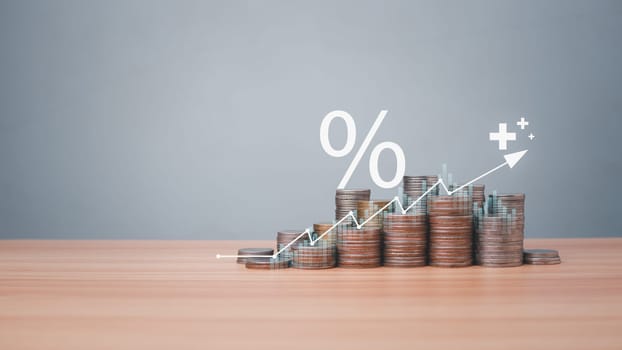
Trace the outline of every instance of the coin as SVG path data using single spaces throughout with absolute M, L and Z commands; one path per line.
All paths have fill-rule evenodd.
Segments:
M 246 262 L 248 258 L 244 257 L 242 257 L 248 255 L 255 256 L 260 255 L 271 256 L 274 254 L 274 250 L 270 248 L 241 248 L 238 250 L 238 254 L 237 263 L 243 264 L 246 263 Z
M 248 258 L 246 262 L 246 268 L 251 269 L 266 269 L 271 270 L 288 268 L 290 264 L 291 260 L 282 258 L 278 256 L 276 259 L 270 258 Z
M 557 250 L 549 249 L 524 249 L 523 253 L 524 253 L 525 257 L 553 257 L 551 258 L 559 257 L 559 253 Z

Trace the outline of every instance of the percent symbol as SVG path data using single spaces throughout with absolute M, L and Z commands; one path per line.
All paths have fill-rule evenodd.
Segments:
M 354 146 L 356 138 L 356 125 L 351 115 L 344 111 L 336 110 L 327 114 L 321 122 L 320 131 L 320 140 L 322 147 L 326 153 L 333 157 L 343 157 L 351 152 Z M 403 177 L 405 172 L 405 157 L 402 148 L 397 144 L 393 142 L 382 142 L 375 146 L 370 155 L 369 167 L 370 175 L 375 184 L 382 188 L 388 189 L 397 186 Z M 355 155 L 338 186 L 338 189 L 344 189 L 352 176 L 354 171 L 371 142 L 387 113 L 387 110 L 382 110 L 379 114 Z M 389 150 L 393 152 L 396 159 L 396 170 L 395 175 L 389 182 L 382 179 L 379 172 L 378 163 L 380 155 L 383 150 Z M 346 128 L 346 141 L 344 147 L 338 150 L 333 148 L 329 139 L 329 129 L 332 121 L 337 118 L 341 119 L 345 122 Z

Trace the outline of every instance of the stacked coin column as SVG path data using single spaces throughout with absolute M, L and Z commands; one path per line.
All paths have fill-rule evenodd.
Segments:
M 337 229 L 335 228 L 330 231 L 331 232 L 325 233 L 333 227 L 334 223 L 314 223 L 313 228 L 314 234 L 316 235 L 316 239 L 321 239 L 319 240 L 326 241 L 332 245 L 336 245 L 337 233 Z
M 277 252 L 281 251 L 281 249 L 285 249 L 281 253 L 281 258 L 285 259 L 285 260 L 293 258 L 292 250 L 292 246 L 304 242 L 306 234 L 301 236 L 301 233 L 305 230 L 284 230 L 277 232 Z
M 483 266 L 494 267 L 510 267 L 522 265 L 523 257 L 523 235 L 517 224 L 517 218 L 511 214 L 489 216 L 485 213 L 478 218 L 478 222 L 476 244 L 476 259 L 477 263 Z
M 459 193 L 451 196 L 444 196 L 432 197 L 430 202 L 429 213 L 430 236 L 429 237 L 429 264 L 433 266 L 446 267 L 460 267 L 473 265 L 473 238 L 472 215 L 472 200 L 466 193 Z
M 522 255 L 524 242 L 524 212 L 525 194 L 497 194 L 496 192 L 489 196 L 485 209 L 477 220 L 478 221 L 476 246 L 476 259 L 479 265 L 505 267 L 518 266 L 522 264 L 523 259 Z
M 294 244 L 292 248 L 293 257 L 291 266 L 295 268 L 304 269 L 324 269 L 331 268 L 336 266 L 336 247 L 328 242 L 321 240 L 312 245 L 307 241 L 301 244 Z
M 490 206 L 489 211 L 493 214 L 502 214 L 505 210 L 505 212 L 510 213 L 516 216 L 518 228 L 521 232 L 524 232 L 524 220 L 525 194 L 497 194 L 495 193 L 489 197 L 490 202 Z
M 483 184 L 474 184 L 470 186 L 471 190 L 473 203 L 473 207 L 479 209 L 483 208 L 483 206 L 485 202 L 485 185 Z
M 424 214 L 409 214 L 403 215 L 394 213 L 385 215 L 383 226 L 384 236 L 384 252 L 383 257 L 385 266 L 398 267 L 410 267 L 425 266 L 426 262 L 427 234 L 427 216 Z
M 381 230 L 377 228 L 366 227 L 359 229 L 349 226 L 343 225 L 338 227 L 337 246 L 338 266 L 350 268 L 369 268 L 381 266 L 381 257 L 382 239 Z
M 388 200 L 372 200 L 370 201 L 359 201 L 357 204 L 357 217 L 359 224 L 365 223 L 365 227 L 376 228 L 382 228 L 384 213 L 392 211 L 392 206 L 387 206 L 390 201 Z
M 438 182 L 438 176 L 403 176 L 403 192 L 406 197 L 403 202 L 404 202 L 405 206 L 409 206 L 420 197 L 428 190 Z M 427 213 L 428 204 L 431 197 L 438 195 L 439 190 L 438 186 L 431 190 L 425 198 L 421 198 L 421 200 L 415 204 L 411 212 L 425 214 Z
M 336 208 L 335 213 L 335 219 L 340 220 L 344 217 L 348 215 L 351 211 L 355 213 L 357 209 L 357 205 L 358 201 L 369 201 L 370 197 L 371 191 L 370 189 L 337 189 L 335 199 Z M 345 224 L 353 224 L 352 218 L 348 218 L 348 219 L 342 222 Z

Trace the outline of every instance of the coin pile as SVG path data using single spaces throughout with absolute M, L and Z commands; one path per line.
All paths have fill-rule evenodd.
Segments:
M 358 201 L 357 206 L 357 215 L 358 223 L 361 224 L 365 222 L 365 227 L 376 228 L 382 228 L 384 213 L 392 211 L 391 206 L 386 207 L 390 200 L 369 200 L 367 201 Z M 384 210 L 382 212 L 378 213 L 380 210 Z M 379 213 L 376 215 L 374 214 Z
M 265 269 L 272 270 L 288 268 L 290 265 L 291 260 L 282 258 L 283 257 L 278 257 L 274 259 L 270 257 L 262 258 L 264 257 L 257 257 L 253 258 L 248 258 L 245 265 L 249 269 Z
M 380 228 L 365 227 L 361 229 L 344 225 L 338 227 L 337 249 L 338 253 L 338 264 L 340 267 L 355 268 L 369 268 L 381 266 L 382 242 L 382 236 Z
M 335 219 L 339 220 L 346 216 L 350 211 L 355 212 L 357 209 L 357 203 L 362 200 L 367 201 L 370 199 L 371 189 L 337 189 L 335 199 L 336 208 L 335 213 Z M 351 225 L 353 222 L 351 217 L 346 220 L 342 222 Z
M 385 215 L 383 226 L 384 236 L 384 265 L 394 267 L 411 267 L 424 266 L 426 262 L 427 232 L 427 216 L 424 214 L 407 214 L 403 215 L 394 213 Z
M 248 258 L 243 256 L 253 256 L 264 255 L 268 257 L 272 256 L 274 254 L 274 250 L 271 248 L 241 248 L 238 250 L 238 254 L 237 263 L 244 264 L 245 264 Z
M 283 257 L 291 259 L 292 255 L 292 246 L 299 243 L 302 243 L 306 237 L 306 235 L 301 235 L 304 230 L 282 230 L 277 233 L 277 250 L 279 252 L 291 242 L 296 241 L 281 253 Z
M 332 223 L 317 223 L 313 225 L 313 231 L 317 238 L 321 237 L 320 241 L 325 241 L 331 244 L 335 245 L 337 238 L 337 229 L 335 228 L 331 230 L 331 231 L 324 235 L 326 231 L 332 228 L 334 224 Z
M 410 205 L 428 190 L 438 182 L 438 176 L 429 175 L 427 176 L 403 176 L 403 191 L 406 196 L 406 198 L 404 202 L 406 206 Z M 413 208 L 415 213 L 427 213 L 428 204 L 431 197 L 439 194 L 439 189 L 437 185 L 425 198 L 422 198 Z
M 321 269 L 332 268 L 336 266 L 336 246 L 324 241 L 319 241 L 313 245 L 310 245 L 307 241 L 303 244 L 295 244 L 292 250 L 293 252 L 293 257 L 291 266 L 300 269 Z
M 476 259 L 477 263 L 483 266 L 496 267 L 512 267 L 522 265 L 523 259 L 523 233 L 518 226 L 517 218 L 513 214 L 508 214 L 504 216 L 495 215 L 497 216 L 481 215 L 478 218 L 478 223 L 476 231 Z
M 497 215 L 511 214 L 516 216 L 518 228 L 523 232 L 524 230 L 524 216 L 525 194 L 492 194 L 489 199 L 489 205 L 488 212 Z
M 459 267 L 472 265 L 473 259 L 472 241 L 473 237 L 472 216 L 472 202 L 471 197 L 463 193 L 459 193 L 451 196 L 440 196 L 432 197 L 430 201 L 429 214 L 430 235 L 429 238 L 429 264 L 433 266 L 446 267 Z
M 541 265 L 547 265 L 560 264 L 561 261 L 558 250 L 546 249 L 525 249 L 523 253 L 524 253 L 524 264 Z

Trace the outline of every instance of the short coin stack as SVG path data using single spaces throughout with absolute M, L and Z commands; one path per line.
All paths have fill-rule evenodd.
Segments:
M 262 258 L 264 257 L 257 257 L 253 258 L 248 258 L 245 265 L 249 269 L 257 269 L 272 270 L 288 268 L 290 265 L 291 260 L 280 257 L 274 259 L 270 257 Z
M 244 264 L 245 264 L 248 259 L 248 258 L 244 256 L 264 256 L 269 257 L 273 255 L 275 251 L 271 248 L 242 248 L 238 250 L 238 254 L 237 263 Z
M 293 253 L 293 257 L 291 266 L 295 268 L 304 269 L 321 269 L 332 268 L 336 266 L 336 246 L 324 241 L 319 241 L 312 245 L 307 242 L 299 244 L 295 244 L 292 248 Z
M 403 176 L 403 192 L 407 197 L 405 203 L 408 207 L 411 204 L 421 196 L 429 189 L 436 184 L 438 180 L 438 176 L 427 175 L 429 176 Z M 413 208 L 415 213 L 427 213 L 428 204 L 431 197 L 439 194 L 439 187 L 435 187 L 425 198 L 422 198 Z
M 347 215 L 350 211 L 355 212 L 357 208 L 358 201 L 362 200 L 367 201 L 370 199 L 371 189 L 337 189 L 335 199 L 336 208 L 335 213 L 335 219 L 340 220 Z M 348 224 L 352 224 L 353 222 L 351 218 L 349 218 L 342 223 Z
M 344 225 L 338 227 L 338 237 L 337 241 L 338 257 L 338 264 L 340 267 L 355 268 L 369 268 L 381 266 L 382 242 L 382 236 L 380 228 L 365 227 L 361 229 Z
M 460 267 L 472 265 L 473 259 L 472 240 L 473 236 L 472 217 L 472 202 L 471 197 L 463 193 L 459 193 L 451 196 L 442 196 L 432 197 L 430 201 L 429 214 L 430 233 L 429 240 L 429 264 L 433 266 L 446 267 Z
M 517 218 L 511 214 L 493 216 L 481 215 L 478 218 L 478 225 L 476 231 L 476 257 L 477 263 L 483 266 L 494 267 L 512 267 L 522 265 L 523 257 L 523 233 L 519 228 L 517 224 Z
M 424 214 L 408 214 L 402 215 L 395 213 L 393 214 L 387 214 L 384 219 L 383 229 L 384 233 L 384 265 L 394 267 L 410 267 L 425 266 L 426 262 L 427 232 L 427 216 Z
M 368 201 L 359 201 L 357 204 L 357 217 L 359 224 L 366 222 L 365 225 L 366 227 L 375 228 L 382 228 L 384 213 L 391 210 L 391 206 L 385 207 L 391 201 L 387 200 L 372 200 Z M 384 210 L 382 212 L 378 213 L 380 210 Z
M 558 250 L 546 249 L 524 249 L 524 263 L 534 265 L 549 265 L 560 264 L 561 262 Z

